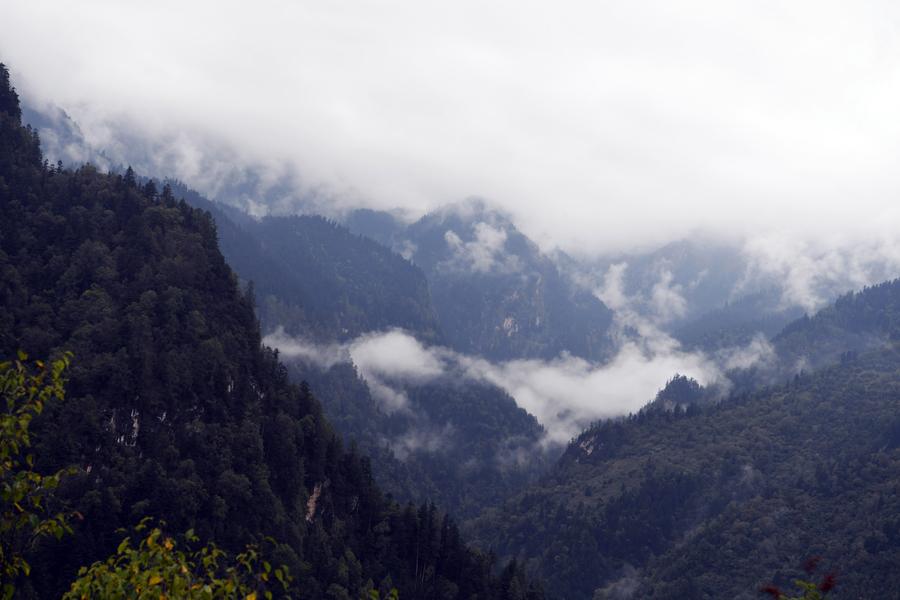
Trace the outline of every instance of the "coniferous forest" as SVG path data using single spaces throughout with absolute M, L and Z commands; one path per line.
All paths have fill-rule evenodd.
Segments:
M 697 108 L 668 102 L 705 71 L 669 80 L 663 102 L 627 101 L 630 79 L 608 89 L 628 140 L 580 114 L 557 63 L 546 87 L 479 114 L 488 89 L 459 96 L 455 77 L 516 62 L 493 46 L 416 42 L 464 61 L 448 69 L 467 123 L 430 148 L 470 166 L 447 171 L 467 185 L 523 196 L 512 203 L 459 194 L 460 186 L 443 186 L 416 127 L 456 113 L 441 103 L 398 101 L 396 91 L 329 96 L 321 127 L 302 120 L 315 113 L 313 87 L 291 98 L 282 139 L 256 112 L 237 128 L 247 135 L 247 148 L 226 148 L 224 136 L 196 136 L 186 121 L 131 123 L 112 104 L 80 109 L 83 125 L 0 62 L 0 599 L 306 599 L 310 600 L 900 599 L 900 253 L 891 216 L 895 209 L 805 239 L 788 204 L 766 213 L 750 182 L 766 177 L 740 161 L 765 153 L 741 136 L 776 131 L 792 119 L 756 120 L 749 91 L 729 105 L 728 115 L 666 130 L 671 114 L 689 114 Z M 692 180 L 727 179 L 708 200 L 710 216 L 722 205 L 759 204 L 770 224 L 717 229 L 709 215 L 691 213 Z M 382 135 L 399 146 L 416 138 L 402 177 L 388 168 L 402 153 L 369 144 L 365 105 L 402 107 L 407 128 Z M 493 162 L 464 158 L 470 120 L 489 134 Z M 320 182 L 274 157 L 285 145 L 333 179 Z M 863 147 L 864 134 L 803 146 L 817 160 L 834 149 Z M 801 220 L 825 222 L 834 208 L 817 196 Z M 543 99 L 554 108 L 533 121 L 514 107 Z M 596 44 L 587 36 L 557 37 L 542 18 L 540 33 L 557 43 Z M 791 194 L 810 171 L 797 167 L 778 181 Z M 866 197 L 891 187 L 815 186 Z M 354 27 L 346 37 L 327 38 L 331 50 L 378 28 Z M 214 116 L 242 105 L 239 95 L 205 107 Z M 518 159 L 540 148 L 540 170 L 519 168 Z M 716 153 L 690 145 L 715 128 Z M 305 122 L 309 139 L 293 137 L 292 118 Z M 565 157 L 589 147 L 590 160 L 572 164 Z M 385 209 L 384 195 L 418 199 Z M 253 162 L 253 137 L 271 154 Z M 555 144 L 562 131 L 578 131 L 577 141 Z M 337 19 L 321 18 L 322 29 L 343 31 Z M 171 92 L 187 107 L 190 84 Z M 566 197 L 588 193 L 590 211 Z M 145 99 L 166 121 L 166 103 Z
M 71 170 L 46 164 L 36 132 L 21 123 L 17 97 L 4 66 L 0 86 L 0 198 L 2 205 L 2 352 L 6 356 L 52 357 L 65 351 L 73 355 L 64 401 L 49 403 L 33 426 L 35 469 L 47 472 L 74 466 L 76 471 L 62 481 L 53 501 L 79 514 L 71 535 L 30 548 L 31 577 L 23 578 L 17 597 L 59 597 L 74 579 L 78 569 L 113 553 L 122 536 L 117 530 L 134 526 L 146 517 L 163 521 L 173 533 L 190 530 L 230 551 L 271 537 L 271 562 L 286 565 L 295 576 L 293 593 L 304 598 L 358 597 L 367 590 L 398 591 L 403 598 L 544 597 L 513 564 L 498 572 L 494 559 L 465 545 L 453 520 L 430 504 L 401 506 L 385 497 L 372 480 L 370 463 L 353 446 L 347 447 L 323 417 L 320 404 L 308 386 L 291 384 L 275 352 L 262 347 L 253 304 L 218 250 L 215 225 L 208 215 L 173 197 L 171 188 L 137 184 L 133 174 L 106 175 L 89 166 Z

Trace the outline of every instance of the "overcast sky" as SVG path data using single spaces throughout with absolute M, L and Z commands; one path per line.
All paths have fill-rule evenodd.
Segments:
M 764 1 L 481 2 L 245 1 L 63 1 L 5 0 L 0 8 L 0 59 L 8 64 L 21 91 L 32 100 L 57 102 L 90 129 L 111 118 L 157 135 L 215 142 L 235 147 L 243 160 L 295 166 L 308 184 L 326 188 L 344 202 L 422 210 L 476 194 L 511 210 L 521 228 L 545 245 L 560 244 L 570 250 L 609 250 L 677 238 L 698 227 L 736 233 L 776 228 L 800 231 L 813 236 L 891 234 L 900 222 L 900 97 L 900 5 L 894 2 Z

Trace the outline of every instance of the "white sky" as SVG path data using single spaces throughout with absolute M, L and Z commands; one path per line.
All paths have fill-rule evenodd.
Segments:
M 900 4 L 891 2 L 771 1 L 486 2 L 366 1 L 60 1 L 4 0 L 0 8 L 0 60 L 10 65 L 16 84 L 27 97 L 59 104 L 90 130 L 108 118 L 172 139 L 214 140 L 234 147 L 245 160 L 295 165 L 307 183 L 328 188 L 339 198 L 383 208 L 399 206 L 421 211 L 474 194 L 511 210 L 521 228 L 544 245 L 558 244 L 571 251 L 615 250 L 677 238 L 699 227 L 734 234 L 786 228 L 824 241 L 836 234 L 864 238 L 873 231 L 897 231 L 900 181 Z

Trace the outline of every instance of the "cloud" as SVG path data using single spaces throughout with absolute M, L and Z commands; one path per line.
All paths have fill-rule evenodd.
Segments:
M 494 364 L 481 359 L 462 357 L 461 361 L 468 376 L 490 382 L 502 388 L 514 398 L 518 405 L 534 415 L 546 427 L 548 443 L 566 443 L 592 422 L 601 419 L 619 416 L 635 412 L 651 400 L 668 379 L 677 373 L 693 377 L 703 384 L 713 383 L 721 376 L 718 368 L 701 354 L 676 352 L 665 354 L 649 354 L 636 343 L 626 342 L 610 362 L 601 366 L 567 354 L 551 361 L 520 360 Z
M 321 369 L 327 369 L 339 363 L 353 363 L 367 384 L 373 396 L 382 403 L 383 408 L 389 411 L 404 410 L 408 407 L 408 399 L 401 386 L 391 384 L 395 382 L 420 383 L 430 381 L 444 373 L 444 362 L 440 351 L 427 349 L 413 337 L 399 330 L 391 330 L 386 332 L 366 334 L 344 344 L 320 344 L 286 334 L 281 326 L 276 331 L 264 337 L 262 343 L 277 349 L 284 358 L 298 360 Z
M 682 294 L 682 286 L 673 282 L 674 276 L 669 270 L 665 269 L 661 272 L 659 281 L 652 287 L 650 301 L 653 312 L 659 321 L 665 323 L 685 316 L 687 309 L 687 301 Z
M 367 384 L 373 396 L 382 403 L 382 407 L 388 411 L 407 410 L 409 403 L 408 397 L 401 386 L 392 385 L 392 382 L 402 382 L 421 383 L 429 381 L 444 373 L 443 360 L 435 353 L 430 352 L 413 337 L 397 329 L 379 334 L 366 334 L 349 343 L 347 347 L 350 358 Z
M 464 241 L 452 230 L 447 230 L 444 235 L 445 241 L 453 253 L 452 258 L 440 265 L 442 268 L 456 270 L 473 271 L 478 273 L 501 272 L 508 273 L 515 272 L 521 269 L 521 264 L 517 256 L 505 252 L 507 237 L 507 232 L 503 229 L 484 222 L 478 222 L 473 227 L 474 238 L 470 241 Z
M 366 334 L 349 343 L 349 354 L 359 369 L 366 374 L 382 377 L 393 378 L 414 382 L 428 381 L 437 377 L 444 372 L 444 362 L 437 352 L 431 352 L 413 337 L 400 330 L 392 330 L 387 332 Z
M 511 211 L 520 229 L 546 247 L 556 245 L 578 252 L 599 252 L 659 244 L 704 228 L 728 235 L 764 233 L 781 226 L 799 238 L 823 240 L 849 227 L 860 240 L 879 222 L 899 223 L 893 206 L 900 189 L 894 166 L 900 162 L 900 40 L 896 35 L 900 6 L 886 0 L 861 4 L 811 0 L 741 3 L 699 0 L 677 5 L 661 0 L 614 3 L 457 2 L 439 5 L 408 0 L 390 3 L 224 1 L 129 3 L 107 0 L 80 3 L 9 0 L 0 23 L 0 50 L 26 100 L 56 102 L 71 113 L 94 146 L 128 153 L 127 139 L 147 139 L 168 172 L 213 195 L 221 182 L 252 168 L 268 184 L 285 184 L 265 200 L 283 210 L 315 194 L 334 204 L 362 204 L 379 208 L 403 207 L 417 213 L 472 195 L 485 197 Z
M 317 344 L 298 337 L 294 337 L 287 334 L 283 327 L 278 327 L 274 332 L 267 335 L 262 340 L 264 344 L 278 350 L 282 358 L 299 360 L 306 363 L 314 365 L 322 369 L 328 369 L 337 364 L 350 361 L 350 355 L 347 346 L 338 344 Z
M 640 345 L 650 354 L 667 354 L 677 351 L 679 343 L 664 330 L 664 326 L 673 319 L 684 315 L 687 303 L 680 292 L 681 286 L 672 283 L 672 273 L 665 269 L 660 271 L 658 281 L 650 287 L 648 298 L 639 291 L 631 296 L 626 292 L 625 277 L 628 267 L 626 262 L 612 264 L 604 274 L 600 285 L 594 290 L 594 294 L 613 311 L 612 335 Z
M 711 357 L 699 352 L 683 352 L 675 341 L 657 332 L 659 339 L 652 341 L 625 338 L 613 359 L 603 365 L 565 354 L 551 360 L 517 360 L 494 363 L 479 357 L 464 355 L 442 347 L 424 345 L 404 331 L 391 331 L 367 334 L 342 346 L 326 345 L 321 347 L 322 357 L 314 357 L 316 345 L 279 334 L 265 337 L 264 343 L 275 346 L 287 357 L 296 357 L 324 368 L 336 360 L 352 360 L 374 396 L 388 410 L 410 410 L 404 386 L 428 383 L 446 376 L 493 384 L 507 392 L 519 406 L 535 416 L 545 429 L 544 444 L 564 444 L 594 421 L 634 413 L 647 404 L 674 374 L 679 373 L 696 379 L 702 384 L 725 383 L 722 369 L 752 366 L 756 360 L 767 360 L 766 341 L 757 339 L 745 348 L 730 349 Z M 408 440 L 394 440 L 396 453 L 407 453 L 416 447 L 429 448 L 420 438 L 427 435 L 427 428 L 416 427 Z M 521 459 L 521 452 L 503 457 L 502 462 L 512 464 Z
M 451 444 L 455 433 L 455 428 L 448 423 L 441 427 L 415 425 L 402 435 L 391 438 L 381 438 L 382 443 L 389 448 L 399 460 L 404 461 L 412 454 L 417 452 L 436 453 L 446 450 Z
M 785 233 L 774 233 L 757 237 L 747 241 L 742 249 L 747 261 L 747 268 L 735 290 L 768 286 L 781 290 L 781 308 L 799 306 L 810 312 L 817 310 L 840 294 L 900 276 L 900 243 L 897 239 L 892 220 L 871 228 L 869 235 L 862 239 L 846 233 L 836 233 L 829 240 L 816 242 L 797 238 Z
M 757 333 L 746 346 L 725 348 L 717 352 L 716 357 L 719 364 L 726 370 L 745 370 L 757 365 L 764 366 L 771 365 L 776 358 L 775 349 L 763 333 Z

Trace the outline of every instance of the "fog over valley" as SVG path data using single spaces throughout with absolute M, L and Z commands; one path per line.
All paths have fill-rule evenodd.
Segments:
M 0 6 L 0 397 L 0 596 L 30 598 L 305 598 L 311 600 L 608 600 L 900 597 L 900 170 L 900 6 L 892 2 L 652 0 L 618 3 L 289 1 L 7 1 Z

